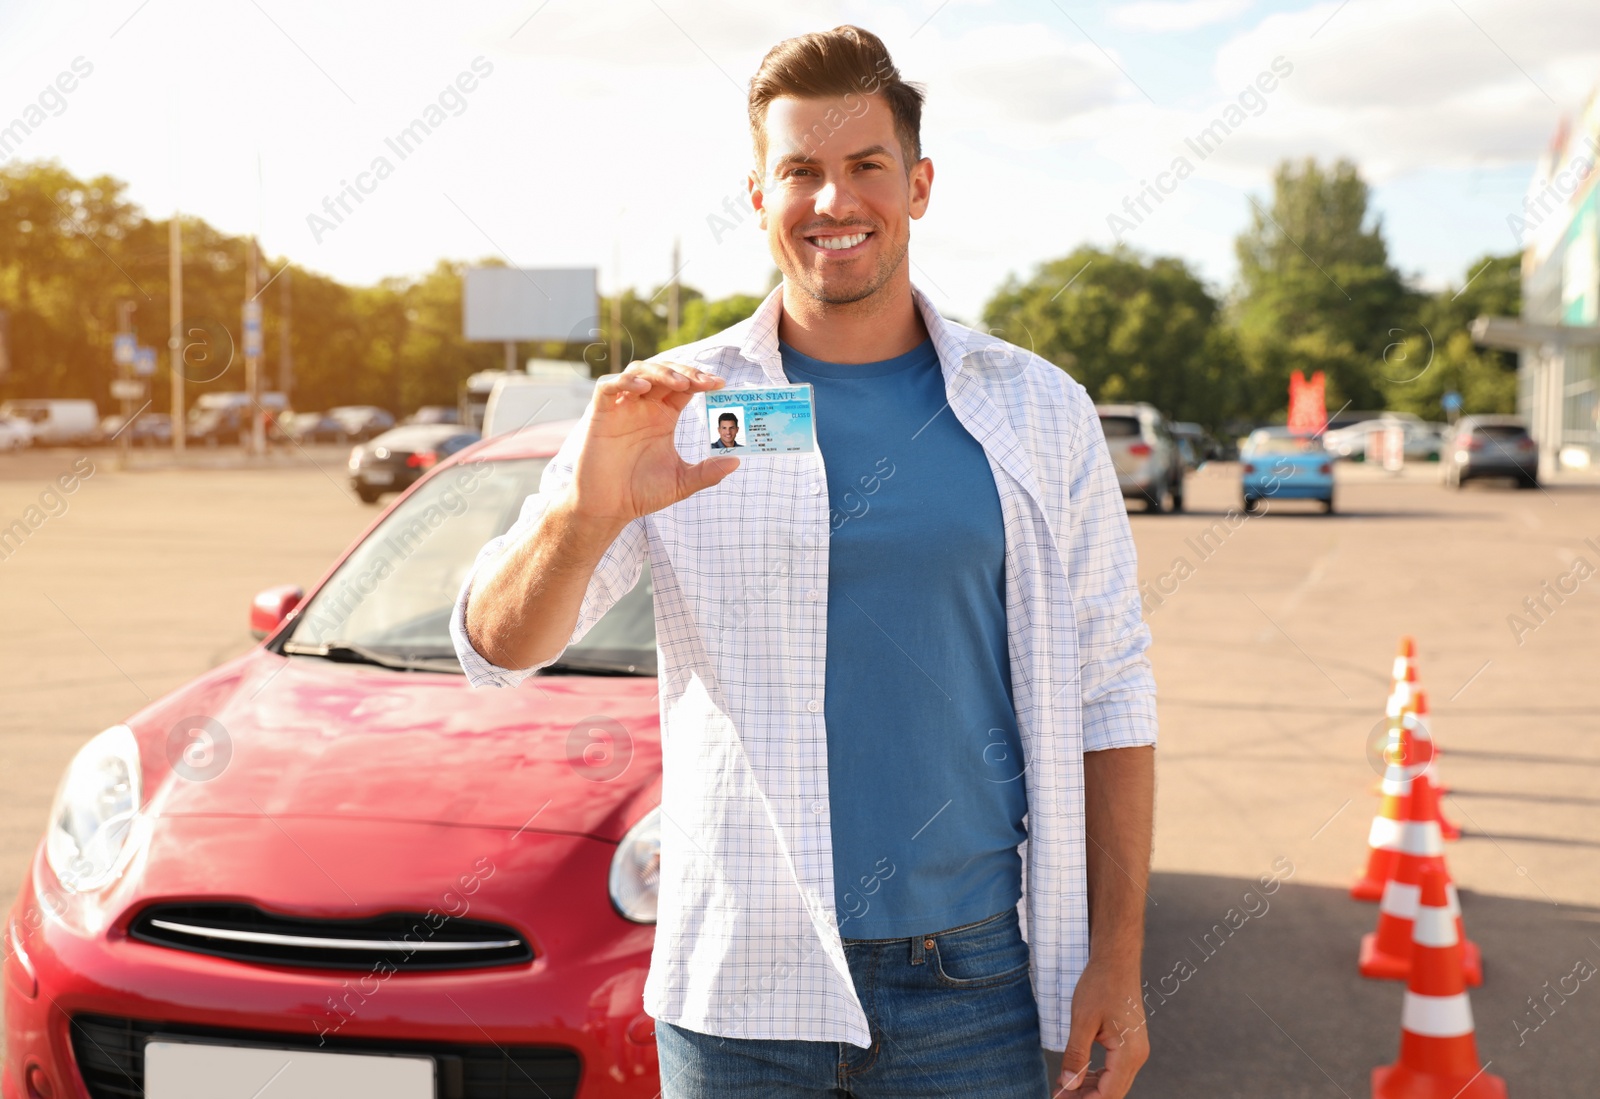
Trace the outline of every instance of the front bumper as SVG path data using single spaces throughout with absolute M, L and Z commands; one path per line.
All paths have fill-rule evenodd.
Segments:
M 652 1020 L 643 1012 L 642 994 L 655 929 L 623 920 L 608 903 L 607 878 L 615 844 L 586 837 L 468 827 L 323 818 L 165 817 L 123 881 L 112 887 L 103 909 L 87 898 L 63 899 L 40 853 L 8 919 L 4 962 L 5 1048 L 0 1097 L 29 1099 L 23 1076 L 32 1065 L 47 1074 L 59 1099 L 93 1099 L 73 1050 L 72 1017 L 93 1016 L 127 1021 L 136 1038 L 154 1024 L 192 1034 L 208 1028 L 267 1044 L 370 1045 L 399 1042 L 422 1051 L 467 1047 L 492 1059 L 500 1049 L 571 1051 L 580 1062 L 575 1099 L 653 1099 L 659 1088 Z M 383 974 L 266 966 L 187 952 L 134 940 L 125 933 L 133 915 L 150 902 L 225 898 L 287 911 L 281 896 L 294 896 L 299 914 L 329 916 L 439 909 L 514 926 L 534 945 L 534 962 L 477 970 Z M 263 895 L 262 882 L 272 882 L 280 896 Z M 442 1083 L 438 1099 L 454 1099 Z

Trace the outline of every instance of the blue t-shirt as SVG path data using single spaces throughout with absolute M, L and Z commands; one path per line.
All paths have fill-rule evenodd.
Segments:
M 1010 680 L 1004 586 L 1005 536 L 998 492 L 986 454 L 949 407 L 937 351 L 929 340 L 905 355 L 865 365 L 820 362 L 780 344 L 786 376 L 813 385 L 815 421 L 830 497 L 825 702 L 836 904 L 843 938 L 907 938 L 972 922 L 1014 907 L 1020 900 L 1026 790 Z

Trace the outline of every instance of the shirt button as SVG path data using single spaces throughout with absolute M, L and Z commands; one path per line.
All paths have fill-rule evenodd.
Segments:
M 813 802 L 811 806 L 812 812 L 815 814 L 821 814 L 825 811 L 826 807 L 825 803 L 820 800 Z
M 821 700 L 813 699 L 807 702 L 806 707 L 810 712 L 815 713 L 820 712 L 823 708 L 823 704 Z
M 811 484 L 810 489 L 811 494 L 815 495 L 819 495 L 825 491 L 826 486 L 824 482 L 815 482 Z
M 807 592 L 805 597 L 807 601 L 814 602 L 818 601 L 822 595 L 818 589 L 812 589 Z

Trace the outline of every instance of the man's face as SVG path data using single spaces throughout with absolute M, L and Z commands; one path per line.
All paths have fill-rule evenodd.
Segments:
M 887 101 L 880 95 L 850 95 L 832 99 L 778 98 L 769 103 L 766 120 L 767 148 L 760 176 L 753 172 L 750 178 L 751 197 L 767 235 L 773 257 L 789 284 L 820 302 L 841 305 L 870 297 L 903 272 L 909 239 L 909 222 L 925 213 L 934 171 L 927 157 L 908 167 Z
M 731 447 L 735 443 L 738 430 L 738 425 L 736 421 L 720 421 L 718 428 L 721 441 L 725 447 Z

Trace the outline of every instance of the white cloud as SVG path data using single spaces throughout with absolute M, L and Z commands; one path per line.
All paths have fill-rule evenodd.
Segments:
M 1129 29 L 1159 32 L 1182 31 L 1229 21 L 1241 15 L 1253 6 L 1253 0 L 1143 0 L 1119 5 L 1109 10 L 1108 19 L 1113 25 Z
M 1383 5 L 1340 4 L 1332 0 L 1300 12 L 1273 15 L 1219 49 L 1213 73 L 1222 87 L 1241 85 L 1277 55 L 1288 56 L 1296 68 L 1276 105 L 1251 136 L 1285 151 L 1319 152 L 1336 149 L 1361 161 L 1369 179 L 1418 170 L 1528 160 L 1542 148 L 1559 115 L 1578 106 L 1600 72 L 1600 9 L 1590 0 L 1543 0 L 1538 19 L 1528 19 L 1524 0 L 1478 0 L 1466 11 L 1429 0 L 1389 0 Z

